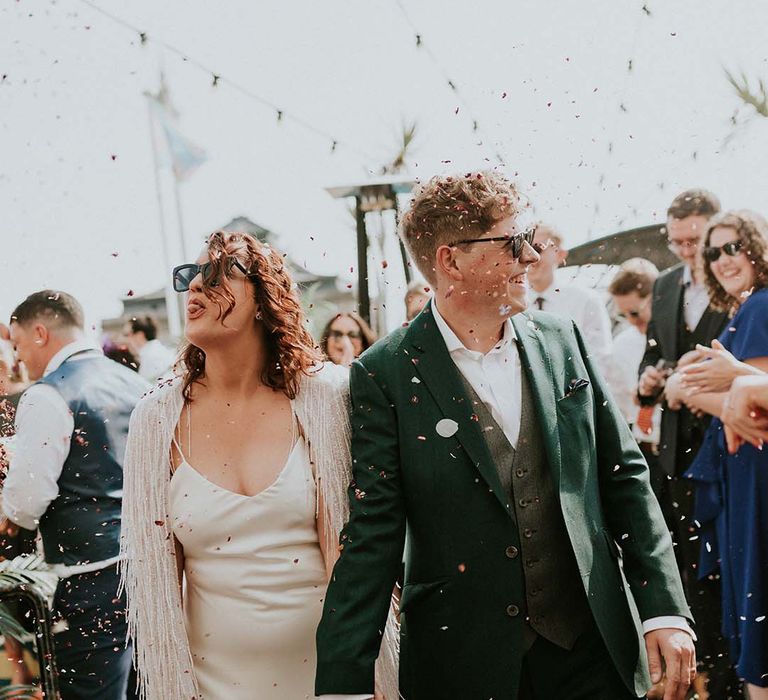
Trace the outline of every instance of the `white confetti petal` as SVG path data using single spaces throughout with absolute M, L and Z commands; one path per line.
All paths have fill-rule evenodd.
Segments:
M 436 431 L 441 437 L 448 438 L 454 435 L 458 430 L 458 423 L 451 419 L 443 418 L 436 425 Z

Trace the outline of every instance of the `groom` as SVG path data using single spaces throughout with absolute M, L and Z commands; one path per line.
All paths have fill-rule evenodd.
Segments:
M 387 336 L 352 365 L 351 376 L 354 481 L 350 489 L 351 517 L 341 536 L 341 556 L 335 568 L 318 632 L 317 694 L 323 698 L 365 699 L 373 696 L 375 662 L 404 546 L 406 570 L 401 600 L 400 690 L 405 700 L 623 700 L 643 696 L 666 664 L 666 700 L 683 700 L 695 672 L 695 655 L 687 608 L 664 520 L 650 488 L 646 464 L 591 359 L 575 325 L 543 312 L 527 313 L 527 266 L 539 260 L 528 235 L 518 231 L 519 198 L 513 185 L 494 172 L 436 178 L 419 188 L 402 224 L 402 235 L 417 266 L 435 289 L 435 298 L 410 325 Z

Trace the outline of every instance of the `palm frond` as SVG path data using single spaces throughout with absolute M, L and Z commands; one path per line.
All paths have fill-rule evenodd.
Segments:
M 42 596 L 51 601 L 55 591 L 57 578 L 49 569 L 40 555 L 22 555 L 13 559 L 0 561 L 0 591 L 7 590 L 20 586 L 27 586 L 34 587 Z M 29 638 L 29 634 L 4 604 L 0 604 L 0 634 L 10 636 L 23 642 Z
M 40 689 L 34 686 L 24 685 L 13 685 L 0 688 L 0 700 L 35 700 L 41 697 L 40 693 Z
M 743 103 L 753 107 L 761 116 L 768 117 L 768 90 L 764 81 L 759 78 L 757 87 L 754 92 L 746 75 L 743 72 L 738 78 L 726 70 L 725 72 L 727 80 Z
M 382 168 L 382 174 L 396 174 L 402 171 L 406 165 L 406 160 L 409 155 L 416 137 L 417 129 L 417 121 L 402 124 L 399 141 L 398 150 L 391 162 Z

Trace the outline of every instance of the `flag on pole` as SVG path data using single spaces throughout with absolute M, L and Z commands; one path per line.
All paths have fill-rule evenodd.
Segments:
M 176 177 L 180 182 L 187 179 L 208 159 L 205 151 L 190 140 L 180 131 L 177 125 L 177 116 L 169 102 L 167 89 L 163 80 L 157 94 L 147 93 L 153 113 L 164 133 L 172 168 Z

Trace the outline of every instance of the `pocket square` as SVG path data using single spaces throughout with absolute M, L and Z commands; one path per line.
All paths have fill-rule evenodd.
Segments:
M 590 383 L 588 379 L 582 378 L 573 378 L 568 385 L 568 389 L 563 399 L 574 394 L 577 392 L 582 390 L 587 387 Z

